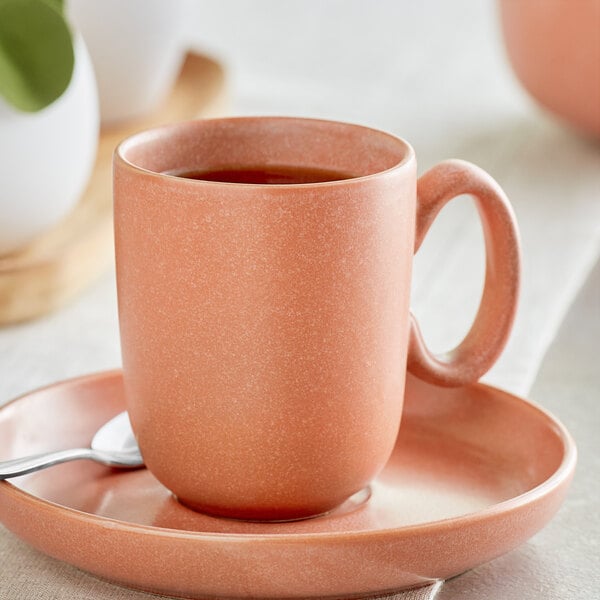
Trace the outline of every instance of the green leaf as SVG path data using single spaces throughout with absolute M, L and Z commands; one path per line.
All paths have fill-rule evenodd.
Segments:
M 74 64 L 74 51 L 70 30 L 63 16 L 57 7 L 61 0 L 0 0 L 0 95 L 17 109 L 29 112 L 39 111 L 61 96 L 68 86 L 73 72 Z

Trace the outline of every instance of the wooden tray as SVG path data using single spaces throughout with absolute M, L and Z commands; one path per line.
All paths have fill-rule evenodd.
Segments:
M 115 147 L 122 139 L 137 131 L 164 123 L 198 117 L 216 116 L 224 110 L 225 82 L 223 69 L 217 62 L 204 56 L 190 53 L 186 58 L 174 89 L 163 107 L 150 117 L 102 130 L 94 170 L 81 200 L 72 213 L 58 225 L 22 251 L 0 258 L 0 325 L 26 320 L 42 315 L 64 304 L 98 277 L 114 260 L 112 210 L 112 155 Z

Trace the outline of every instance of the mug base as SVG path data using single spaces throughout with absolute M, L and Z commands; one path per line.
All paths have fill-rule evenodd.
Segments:
M 188 501 L 172 494 L 176 501 L 187 508 L 216 518 L 223 518 L 237 521 L 267 523 L 284 523 L 319 518 L 333 513 L 338 514 L 344 514 L 349 513 L 357 509 L 367 502 L 371 496 L 371 486 L 366 486 L 348 498 L 340 504 L 321 512 L 308 511 L 300 509 L 294 510 L 275 508 L 267 509 L 252 507 L 231 509 L 226 507 L 216 507 Z

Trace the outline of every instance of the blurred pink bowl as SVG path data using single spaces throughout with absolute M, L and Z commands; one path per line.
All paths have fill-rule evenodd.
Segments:
M 513 69 L 525 88 L 539 103 L 584 133 L 600 137 L 600 0 L 499 0 L 500 12 L 506 47 Z

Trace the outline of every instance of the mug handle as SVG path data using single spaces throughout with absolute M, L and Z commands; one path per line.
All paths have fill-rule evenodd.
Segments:
M 411 321 L 407 367 L 409 371 L 420 378 L 432 383 L 445 386 L 459 386 L 475 382 L 492 366 L 506 344 L 515 316 L 520 284 L 520 249 L 518 229 L 512 208 L 502 189 L 485 171 L 470 163 L 459 160 L 449 160 L 436 165 L 417 181 L 417 206 L 415 252 L 417 251 L 436 216 L 445 204 L 458 195 L 469 194 L 474 197 L 483 228 L 486 253 L 486 271 L 484 288 L 480 305 L 472 326 L 463 341 L 453 350 L 442 356 L 433 355 L 426 346 L 415 317 L 411 313 Z

